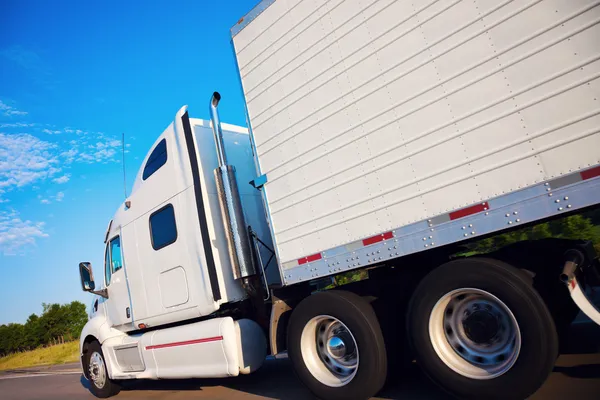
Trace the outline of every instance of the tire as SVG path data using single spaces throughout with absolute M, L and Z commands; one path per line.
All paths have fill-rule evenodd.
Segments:
M 544 382 L 551 372 L 558 354 L 558 340 L 553 318 L 541 297 L 532 286 L 533 282 L 529 275 L 503 262 L 485 258 L 470 258 L 449 262 L 432 271 L 421 282 L 412 297 L 407 318 L 408 336 L 418 364 L 430 379 L 454 396 L 467 399 L 525 399 L 536 391 Z
M 366 399 L 372 397 L 383 387 L 387 372 L 387 359 L 384 341 L 379 323 L 370 304 L 362 298 L 351 292 L 332 290 L 311 295 L 301 302 L 292 313 L 288 327 L 287 341 L 288 355 L 300 380 L 320 399 Z M 341 358 L 345 368 L 336 370 L 335 366 L 340 365 L 335 357 L 337 341 L 338 336 L 342 340 L 346 358 Z M 352 351 L 355 345 L 356 352 Z
M 93 395 L 99 398 L 107 398 L 118 394 L 120 390 L 120 386 L 113 380 L 109 378 L 105 360 L 100 344 L 96 341 L 92 341 L 87 347 L 87 351 L 85 354 L 85 359 L 84 366 L 87 366 L 88 370 L 84 374 L 89 381 L 90 391 Z M 96 368 L 93 374 L 92 368 Z M 95 380 L 94 376 L 100 377 Z M 103 380 L 101 378 L 103 373 Z

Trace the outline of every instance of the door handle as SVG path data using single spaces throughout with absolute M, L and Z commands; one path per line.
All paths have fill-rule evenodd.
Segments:
M 130 307 L 127 307 L 126 310 L 126 317 L 129 318 L 130 318 L 131 314 L 130 313 Z

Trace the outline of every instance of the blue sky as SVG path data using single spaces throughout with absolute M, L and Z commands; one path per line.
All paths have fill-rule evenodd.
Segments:
M 149 147 L 173 118 L 180 106 L 188 103 L 191 117 L 208 118 L 207 103 L 213 91 L 219 90 L 223 97 L 220 107 L 222 122 L 245 125 L 242 97 L 235 66 L 229 30 L 259 0 L 154 2 L 106 2 L 1 0 L 0 5 L 0 268 L 3 278 L 0 293 L 0 323 L 24 322 L 29 314 L 41 312 L 41 303 L 80 301 L 89 304 L 91 297 L 80 290 L 77 265 L 79 261 L 92 261 L 97 276 L 102 276 L 103 237 L 107 224 L 124 197 L 121 158 L 121 132 L 125 134 L 128 190 Z

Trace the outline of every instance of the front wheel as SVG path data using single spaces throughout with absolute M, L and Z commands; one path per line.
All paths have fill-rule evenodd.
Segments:
M 86 375 L 90 382 L 90 390 L 93 395 L 100 398 L 107 398 L 115 395 L 119 393 L 120 389 L 119 385 L 109 377 L 105 359 L 102 351 L 101 346 L 98 342 L 94 341 L 89 344 L 85 355 L 86 359 L 84 364 L 87 368 Z
M 497 260 L 481 258 L 472 258 L 450 262 L 436 269 L 423 279 L 414 294 L 409 307 L 408 324 L 409 336 L 419 365 L 432 380 L 456 397 L 478 399 L 524 399 L 536 391 L 550 374 L 558 353 L 558 341 L 553 319 L 541 297 L 533 287 L 531 277 L 516 268 Z
M 385 382 L 387 367 L 386 351 L 379 323 L 371 306 L 367 301 L 353 293 L 335 290 L 311 295 L 300 303 L 293 311 L 288 327 L 288 354 L 298 376 L 309 389 L 320 399 L 366 399 L 377 393 Z

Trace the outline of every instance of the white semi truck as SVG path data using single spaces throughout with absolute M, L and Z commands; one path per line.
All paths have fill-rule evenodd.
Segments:
M 600 315 L 585 293 L 598 282 L 599 263 L 590 242 L 552 239 L 520 242 L 491 253 L 468 257 L 455 256 L 466 242 L 599 206 L 600 195 L 600 4 L 590 0 L 430 0 L 421 2 L 385 0 L 263 0 L 232 28 L 232 42 L 246 105 L 247 128 L 220 123 L 217 108 L 221 95 L 214 93 L 210 101 L 210 121 L 190 118 L 184 106 L 156 141 L 143 162 L 132 191 L 111 220 L 105 235 L 104 285 L 96 284 L 90 263 L 79 264 L 83 290 L 96 294 L 90 318 L 81 335 L 81 363 L 93 393 L 100 398 L 116 394 L 121 380 L 220 377 L 251 373 L 261 367 L 266 355 L 287 353 L 299 378 L 318 397 L 325 399 L 367 399 L 413 359 L 435 383 L 457 398 L 523 399 L 536 391 L 550 373 L 569 326 L 580 309 L 598 324 Z M 332 276 L 366 270 L 368 279 L 329 289 Z

